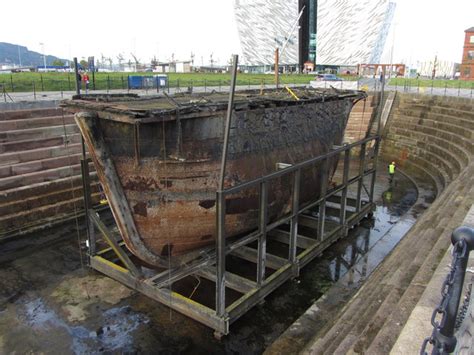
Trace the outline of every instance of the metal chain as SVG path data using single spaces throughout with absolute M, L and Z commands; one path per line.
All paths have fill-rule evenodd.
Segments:
M 442 346 L 439 342 L 436 336 L 440 329 L 444 327 L 446 319 L 447 308 L 452 292 L 452 288 L 454 281 L 458 258 L 465 254 L 467 248 L 466 244 L 462 239 L 455 244 L 452 252 L 453 256 L 452 262 L 450 266 L 450 271 L 442 284 L 441 293 L 442 298 L 438 306 L 434 310 L 431 318 L 431 322 L 433 329 L 431 336 L 424 339 L 420 352 L 423 355 L 427 354 L 426 349 L 428 343 L 442 352 L 446 351 L 440 347 Z M 438 315 L 441 315 L 441 321 L 440 323 L 436 320 Z
M 459 307 L 458 316 L 456 320 L 455 329 L 458 330 L 461 326 L 466 316 L 469 309 L 471 299 L 472 283 L 470 283 L 467 287 L 467 291 L 465 296 L 464 297 L 463 304 Z

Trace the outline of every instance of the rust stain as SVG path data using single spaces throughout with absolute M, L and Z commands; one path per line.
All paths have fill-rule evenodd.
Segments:
M 247 212 L 254 210 L 258 208 L 258 196 L 253 196 L 251 197 L 239 197 L 226 200 L 226 214 L 239 214 Z
M 172 255 L 173 244 L 171 243 L 164 245 L 161 251 L 161 256 L 168 256 Z
M 210 234 L 209 234 L 202 236 L 200 239 L 201 241 L 206 240 L 208 240 L 212 238 L 212 235 Z
M 166 179 L 162 179 L 161 181 L 160 179 L 160 184 L 164 185 L 165 187 L 169 188 L 173 186 L 173 184 L 172 180 Z
M 147 217 L 147 206 L 145 202 L 139 202 L 135 204 L 133 208 L 135 214 L 140 215 L 144 217 Z
M 124 189 L 126 190 L 139 191 L 151 191 L 159 189 L 159 186 L 157 182 L 153 179 L 148 177 L 136 176 L 130 176 L 124 185 Z
M 222 125 L 226 104 L 223 100 L 221 106 L 202 108 L 208 110 L 204 116 L 197 112 L 189 112 L 189 117 L 182 121 L 182 134 L 177 145 L 176 122 L 168 113 L 159 114 L 154 111 L 140 113 L 139 117 L 148 126 L 141 126 L 139 147 L 141 160 L 140 166 L 136 166 L 133 142 L 133 124 L 138 116 L 137 110 L 118 112 L 107 111 L 108 103 L 102 105 L 91 102 L 102 116 L 109 115 L 110 119 L 102 119 L 85 138 L 89 148 L 93 148 L 91 142 L 102 138 L 110 151 L 108 158 L 114 165 L 128 204 L 131 208 L 139 240 L 136 247 L 130 246 L 130 240 L 124 218 L 117 213 L 118 224 L 129 249 L 141 259 L 144 249 L 159 258 L 183 254 L 210 244 L 215 237 L 215 192 L 220 176 L 220 166 L 222 150 Z M 334 144 L 340 144 L 353 98 L 361 96 L 348 97 L 333 93 L 325 96 L 324 103 L 317 94 L 303 105 L 299 104 L 289 105 L 286 100 L 280 101 L 263 99 L 261 109 L 249 105 L 247 98 L 235 115 L 235 126 L 231 133 L 225 179 L 225 187 L 233 186 L 273 172 L 278 161 L 293 164 L 325 152 Z M 249 188 L 226 198 L 226 236 L 236 236 L 253 229 L 258 225 L 259 194 L 258 188 Z M 292 175 L 270 181 L 268 188 L 268 219 L 273 220 L 291 210 Z M 300 204 L 319 195 L 319 164 L 302 172 L 300 190 Z M 100 178 L 104 181 L 96 151 L 90 150 Z M 105 187 L 106 195 L 113 197 L 120 194 Z M 338 164 L 336 159 L 330 162 L 331 166 Z M 128 144 L 115 144 L 124 140 Z
M 215 206 L 215 200 L 201 200 L 203 201 L 199 201 L 199 206 L 206 209 L 209 209 Z
M 408 149 L 406 148 L 404 148 L 401 153 L 401 160 L 406 160 L 408 157 Z

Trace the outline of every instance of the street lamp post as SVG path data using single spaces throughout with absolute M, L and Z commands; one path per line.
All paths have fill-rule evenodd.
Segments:
M 44 43 L 40 43 L 40 44 L 42 47 L 43 56 L 44 68 L 45 73 L 46 71 L 46 57 L 44 47 Z

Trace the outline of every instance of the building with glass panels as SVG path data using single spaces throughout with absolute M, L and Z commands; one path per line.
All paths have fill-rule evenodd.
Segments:
M 274 53 L 276 48 L 284 49 L 280 55 L 280 63 L 297 65 L 300 69 L 307 60 L 317 64 L 328 65 L 356 65 L 362 63 L 379 63 L 384 49 L 386 40 L 395 10 L 395 4 L 387 0 L 350 0 L 344 1 L 328 0 L 234 0 L 235 15 L 245 64 L 250 65 L 272 65 L 274 61 Z M 302 10 L 301 16 L 298 21 L 298 16 Z

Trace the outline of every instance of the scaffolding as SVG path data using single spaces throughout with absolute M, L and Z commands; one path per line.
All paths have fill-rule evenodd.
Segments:
M 126 248 L 120 236 L 113 233 L 102 221 L 98 213 L 92 208 L 90 196 L 89 162 L 83 145 L 82 172 L 83 176 L 89 263 L 92 268 L 157 301 L 213 329 L 217 338 L 229 333 L 229 326 L 285 282 L 298 276 L 301 269 L 319 255 L 334 242 L 348 235 L 349 230 L 360 223 L 364 217 L 371 217 L 375 208 L 374 195 L 377 159 L 380 141 L 380 135 L 374 135 L 357 142 L 333 147 L 328 153 L 294 165 L 281 163 L 275 172 L 251 181 L 216 192 L 216 226 L 217 236 L 214 247 L 187 264 L 162 270 L 156 270 L 143 266 Z M 258 228 L 243 236 L 236 238 L 226 238 L 226 198 L 249 189 L 259 189 Z M 209 280 L 215 288 L 215 299 L 211 305 L 197 301 L 170 287 L 190 275 Z M 291 191 L 291 210 L 276 220 L 269 218 L 269 188 L 273 180 L 286 178 L 291 182 L 287 189 Z M 312 201 L 301 202 L 300 190 L 302 171 L 316 167 L 320 178 L 320 196 Z M 230 256 L 249 262 L 253 267 L 253 277 L 241 275 L 228 269 L 226 261 Z M 339 159 L 341 176 L 337 182 L 329 182 L 331 159 Z M 285 255 L 278 255 L 267 248 L 272 241 L 285 245 Z M 97 238 L 96 231 L 100 232 L 102 239 Z M 368 189 L 365 182 L 369 183 Z

